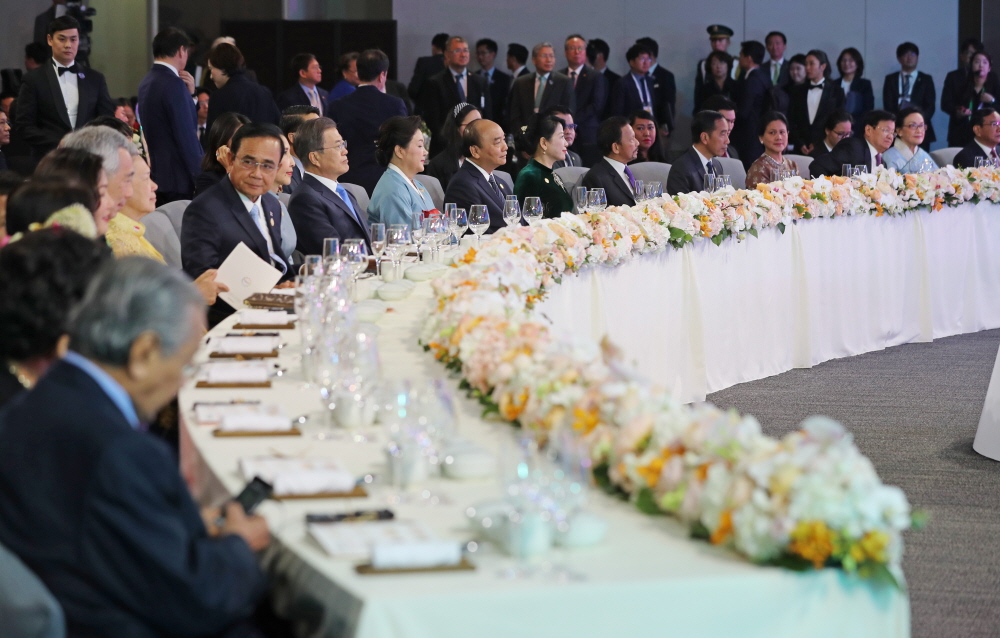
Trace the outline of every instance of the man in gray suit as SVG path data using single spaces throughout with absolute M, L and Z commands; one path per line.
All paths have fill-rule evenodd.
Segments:
M 544 42 L 535 46 L 532 51 L 532 61 L 536 69 L 535 73 L 519 77 L 514 81 L 508 100 L 507 110 L 508 116 L 508 131 L 517 135 L 522 126 L 527 126 L 532 114 L 542 112 L 556 105 L 566 105 L 572 113 L 576 110 L 576 101 L 573 83 L 568 76 L 554 71 L 556 59 L 553 44 Z
M 721 163 L 715 158 L 724 155 L 729 142 L 729 126 L 722 114 L 715 111 L 701 111 L 694 116 L 691 127 L 692 137 L 694 144 L 672 164 L 667 183 L 667 190 L 670 195 L 682 193 L 703 191 L 706 175 L 718 176 L 723 174 Z

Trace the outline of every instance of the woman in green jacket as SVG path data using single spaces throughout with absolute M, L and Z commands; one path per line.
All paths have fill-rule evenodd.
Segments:
M 517 148 L 528 152 L 533 157 L 529 162 L 518 174 L 514 190 L 522 206 L 526 197 L 539 197 L 543 206 L 543 218 L 559 217 L 562 212 L 573 212 L 573 202 L 562 181 L 553 171 L 552 166 L 557 161 L 565 159 L 567 145 L 564 133 L 564 120 L 552 115 L 535 116 L 522 133 Z

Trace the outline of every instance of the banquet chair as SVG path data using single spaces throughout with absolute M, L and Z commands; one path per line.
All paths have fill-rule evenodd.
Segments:
M 666 193 L 666 186 L 671 166 L 670 164 L 659 162 L 640 162 L 642 163 L 633 164 L 629 167 L 635 178 L 644 182 L 655 181 L 660 182 Z
M 929 153 L 931 157 L 938 166 L 941 167 L 953 165 L 955 156 L 963 149 L 960 147 L 946 147 L 948 148 L 938 149 Z
M 494 174 L 497 178 L 502 180 L 506 185 L 510 194 L 513 194 L 514 190 L 514 182 L 510 174 L 504 171 L 498 170 L 494 170 Z
M 6 638 L 60 638 L 66 635 L 65 618 L 60 605 L 38 577 L 10 550 L 0 544 L 0 620 L 2 620 L 0 632 Z
M 146 230 L 144 236 L 163 257 L 167 264 L 181 269 L 180 240 L 171 221 L 163 211 L 155 210 L 141 219 Z
M 561 178 L 568 193 L 572 196 L 573 189 L 577 186 L 584 176 L 590 169 L 586 167 L 570 166 L 566 166 L 555 169 L 554 172 Z
M 190 202 L 190 200 L 177 200 L 179 201 L 170 202 L 159 207 L 155 210 L 162 212 L 170 221 L 174 228 L 178 238 L 180 239 L 183 216 L 185 210 Z
M 746 181 L 746 170 L 741 160 L 724 157 L 718 157 L 717 159 L 723 167 L 724 175 L 730 175 L 732 186 L 736 189 L 745 189 Z
M 283 192 L 278 194 L 278 197 L 281 203 L 287 208 L 289 201 L 290 201 L 291 193 L 285 193 Z
M 444 193 L 440 181 L 436 177 L 428 175 L 416 174 L 415 179 L 422 184 L 430 196 L 434 205 L 439 211 L 443 211 L 444 207 Z
M 798 175 L 806 179 L 810 179 L 810 167 L 813 161 L 813 158 L 808 156 L 793 154 L 784 154 L 784 157 L 794 162 L 798 169 Z
M 341 185 L 354 196 L 360 206 L 367 212 L 370 203 L 370 199 L 364 187 L 354 184 L 340 182 Z

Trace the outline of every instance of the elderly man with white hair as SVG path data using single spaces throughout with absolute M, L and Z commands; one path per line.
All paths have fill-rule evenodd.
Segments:
M 133 193 L 132 181 L 135 173 L 133 166 L 132 157 L 138 155 L 138 148 L 122 134 L 108 127 L 102 126 L 88 126 L 65 136 L 60 143 L 61 147 L 70 148 L 88 151 L 101 157 L 103 168 L 108 178 L 108 194 L 115 203 L 115 213 L 121 210 Z
M 532 62 L 536 70 L 534 74 L 524 75 L 516 79 L 512 85 L 507 104 L 508 124 L 507 131 L 513 133 L 517 138 L 522 127 L 527 126 L 533 113 L 542 113 L 561 104 L 572 114 L 576 111 L 576 98 L 573 82 L 568 76 L 555 71 L 556 56 L 554 46 L 548 42 L 541 42 L 532 49 Z
M 146 425 L 176 394 L 205 330 L 205 303 L 183 273 L 142 257 L 127 257 L 102 266 L 70 319 L 70 350 L 23 398 L 7 405 L 0 418 L 0 540 L 33 570 L 61 604 L 71 634 L 100 636 L 209 635 L 242 636 L 257 635 L 248 622 L 267 585 L 254 553 L 270 544 L 267 523 L 259 516 L 247 516 L 236 501 L 226 505 L 222 523 L 205 525 L 223 513 L 217 508 L 198 511 L 168 445 L 145 432 Z

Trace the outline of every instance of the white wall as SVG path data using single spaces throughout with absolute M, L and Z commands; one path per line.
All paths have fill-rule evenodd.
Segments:
M 920 70 L 932 74 L 939 92 L 946 73 L 957 65 L 958 0 L 921 0 L 905 5 L 884 0 L 717 0 L 707 3 L 684 0 L 580 0 L 570 3 L 543 3 L 536 0 L 510 0 L 476 7 L 467 0 L 393 0 L 393 17 L 398 23 L 400 79 L 408 82 L 417 56 L 429 55 L 431 36 L 440 31 L 462 36 L 474 43 L 477 38 L 490 37 L 500 43 L 500 68 L 508 42 L 518 42 L 530 48 L 545 39 L 554 43 L 560 54 L 565 36 L 576 31 L 588 38 L 601 37 L 611 45 L 611 68 L 620 73 L 627 69 L 624 52 L 637 37 L 654 37 L 660 44 L 659 62 L 674 73 L 678 84 L 678 131 L 675 144 L 686 142 L 696 64 L 709 50 L 707 24 L 722 23 L 736 31 L 729 53 L 737 54 L 741 39 L 762 40 L 769 30 L 782 30 L 789 39 L 786 57 L 815 48 L 823 49 L 834 61 L 841 50 L 852 45 L 861 51 L 866 63 L 865 76 L 873 81 L 877 109 L 882 107 L 881 92 L 884 75 L 898 70 L 894 47 L 909 39 L 921 48 Z M 947 119 L 935 114 L 934 123 L 942 143 L 947 131 Z

